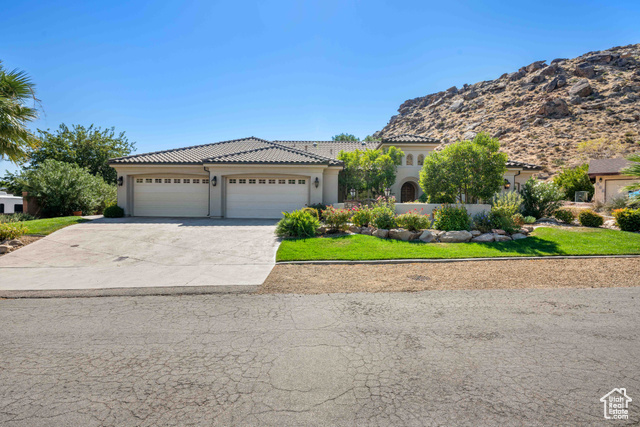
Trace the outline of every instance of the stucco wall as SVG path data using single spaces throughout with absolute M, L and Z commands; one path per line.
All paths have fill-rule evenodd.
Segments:
M 606 187 L 607 181 L 619 181 L 623 184 L 627 185 L 633 182 L 637 182 L 637 179 L 633 177 L 624 175 L 606 175 L 604 176 L 596 176 L 594 185 L 595 189 L 594 194 L 593 201 L 597 203 L 605 203 L 610 201 L 619 195 L 619 193 L 613 194 L 607 194 Z

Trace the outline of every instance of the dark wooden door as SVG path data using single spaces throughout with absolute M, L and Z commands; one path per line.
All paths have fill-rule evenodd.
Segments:
M 401 203 L 404 203 L 413 201 L 416 199 L 415 194 L 415 188 L 413 184 L 409 182 L 407 182 L 402 185 L 401 190 Z

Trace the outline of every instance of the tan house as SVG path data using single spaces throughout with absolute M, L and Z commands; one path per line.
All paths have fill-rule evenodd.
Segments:
M 344 196 L 339 194 L 338 175 L 344 165 L 336 159 L 340 151 L 396 146 L 406 153 L 398 170 L 396 182 L 391 188 L 391 193 L 401 202 L 412 201 L 420 197 L 419 174 L 425 157 L 439 145 L 439 140 L 413 135 L 399 135 L 377 142 L 329 141 L 269 141 L 254 137 L 129 156 L 109 160 L 118 173 L 118 204 L 131 216 L 221 217 L 230 218 L 280 218 L 281 212 L 294 210 L 315 203 L 331 204 L 340 202 Z M 541 168 L 534 165 L 509 161 L 505 175 L 505 189 L 515 190 Z
M 612 159 L 601 159 L 591 160 L 589 164 L 588 174 L 595 186 L 593 201 L 597 203 L 607 203 L 618 197 L 628 197 L 629 192 L 623 189 L 629 185 L 638 182 L 638 179 L 630 176 L 623 175 L 620 171 L 626 167 L 631 165 L 631 162 L 623 158 L 614 158 Z

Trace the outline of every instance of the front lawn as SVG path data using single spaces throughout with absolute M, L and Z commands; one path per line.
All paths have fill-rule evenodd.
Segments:
M 483 243 L 422 243 L 406 242 L 361 235 L 304 239 L 289 239 L 282 242 L 277 253 L 277 261 L 332 260 L 422 259 L 480 258 L 486 257 L 541 256 L 564 255 L 609 255 L 640 254 L 640 234 L 606 229 L 586 228 L 560 228 L 542 227 L 536 229 L 528 238 L 514 241 Z
M 67 217 L 62 217 L 41 219 L 21 222 L 28 228 L 26 234 L 32 234 L 47 235 L 52 233 L 55 231 L 65 227 L 79 223 L 85 222 L 89 220 L 76 216 L 69 216 Z

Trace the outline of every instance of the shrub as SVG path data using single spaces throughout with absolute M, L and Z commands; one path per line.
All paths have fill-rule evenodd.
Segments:
M 433 213 L 434 219 L 434 228 L 445 231 L 468 230 L 470 227 L 470 219 L 466 209 L 464 206 L 449 205 L 444 204 L 438 209 L 434 209 Z
M 491 212 L 483 212 L 475 214 L 472 219 L 473 224 L 473 228 L 478 230 L 483 233 L 487 233 L 492 230 L 493 226 L 491 219 Z
M 0 223 L 18 222 L 35 220 L 36 218 L 35 216 L 25 213 L 16 213 L 12 214 L 0 214 Z
M 320 220 L 323 220 L 322 212 L 327 209 L 328 205 L 317 203 L 318 204 L 313 204 L 308 206 L 308 208 L 315 209 L 317 213 L 316 217 Z
M 372 222 L 375 227 L 379 229 L 391 229 L 396 227 L 395 215 L 394 211 L 390 208 L 383 206 L 377 206 L 372 209 Z
M 417 200 L 420 203 L 428 203 L 428 196 L 424 193 L 422 193 Z
M 384 207 L 389 209 L 393 212 L 395 213 L 395 210 L 396 200 L 394 196 L 386 197 L 382 196 L 378 196 L 376 200 L 373 205 L 375 207 Z
M 350 210 L 344 209 L 337 209 L 330 205 L 327 209 L 323 210 L 322 214 L 325 223 L 329 226 L 332 231 L 344 230 L 350 218 L 351 214 Z
M 498 212 L 503 215 L 511 217 L 520 211 L 523 200 L 521 195 L 514 191 L 508 191 L 495 194 L 492 200 L 492 212 Z
M 570 224 L 574 221 L 575 217 L 573 213 L 569 210 L 563 209 L 559 209 L 554 213 L 554 217 L 559 220 L 565 223 Z
M 599 227 L 603 225 L 604 220 L 602 216 L 589 209 L 588 210 L 584 210 L 579 214 L 578 218 L 581 225 L 587 227 Z
M 120 218 L 124 216 L 124 209 L 120 207 L 117 205 L 112 205 L 106 208 L 105 208 L 103 213 L 104 217 L 109 218 Z
M 319 214 L 317 209 L 309 207 L 304 207 L 306 208 L 300 209 L 304 212 L 307 212 L 318 219 L 319 219 Z
M 396 222 L 398 226 L 406 229 L 412 231 L 417 231 L 427 229 L 431 224 L 430 217 L 421 213 L 422 209 L 421 211 L 415 210 L 396 216 Z
M 521 227 L 525 224 L 525 220 L 524 216 L 520 213 L 516 213 L 511 217 L 513 222 L 516 226 Z
M 353 209 L 352 211 L 351 222 L 355 225 L 359 227 L 367 227 L 371 223 L 373 214 L 371 209 L 366 206 L 362 206 Z
M 536 217 L 536 219 L 547 216 L 551 216 L 559 208 L 564 197 L 564 193 L 557 185 L 552 182 L 541 182 L 531 177 L 522 187 L 521 194 L 523 200 L 522 207 L 523 215 Z
M 575 192 L 580 191 L 587 191 L 590 199 L 594 193 L 594 185 L 592 184 L 588 175 L 588 164 L 585 164 L 572 169 L 563 169 L 561 173 L 554 178 L 554 183 L 564 191 L 566 200 L 574 200 Z
M 320 225 L 318 218 L 307 211 L 300 210 L 287 213 L 289 212 L 283 212 L 284 217 L 279 221 L 276 227 L 276 235 L 283 237 L 295 237 L 302 238 L 315 236 Z
M 517 228 L 512 216 L 507 216 L 499 210 L 497 211 L 491 211 L 490 216 L 491 224 L 493 229 L 501 229 L 505 231 L 510 234 L 514 233 Z
M 640 231 L 640 209 L 633 209 L 625 208 L 623 209 L 618 209 L 613 211 L 613 215 L 617 223 L 621 230 L 626 231 L 636 232 Z
M 524 223 L 527 224 L 531 224 L 535 223 L 536 219 L 535 217 L 531 216 L 525 216 L 524 219 Z
M 627 207 L 628 198 L 624 196 L 619 196 L 613 198 L 602 206 L 605 212 L 610 213 L 618 209 L 622 209 L 626 207 Z
M 10 222 L 6 223 L 0 223 L 0 242 L 7 240 L 16 239 L 24 235 L 27 231 L 27 227 L 23 223 L 17 222 Z

